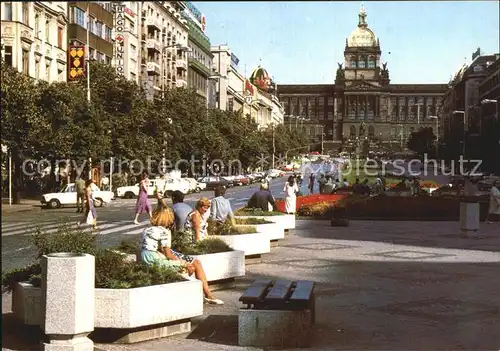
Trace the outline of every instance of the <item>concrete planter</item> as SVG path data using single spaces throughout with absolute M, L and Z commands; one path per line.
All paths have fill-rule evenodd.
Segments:
M 152 325 L 187 319 L 203 315 L 203 295 L 201 281 L 194 280 L 130 289 L 95 289 L 95 317 L 94 324 L 96 328 L 111 328 L 126 329 Z M 13 291 L 13 311 L 16 318 L 27 325 L 40 325 L 43 317 L 41 302 L 41 289 L 34 287 L 28 283 L 17 283 Z
M 264 233 L 268 235 L 270 241 L 271 240 L 275 240 L 284 239 L 285 236 L 284 227 L 276 223 L 269 223 L 267 224 L 252 224 L 252 226 L 256 227 L 256 231 L 259 233 Z M 236 225 L 239 226 L 246 226 L 244 225 Z
M 238 277 L 245 276 L 245 252 L 238 250 L 233 251 L 200 255 L 192 255 L 200 261 L 204 269 L 208 282 Z
M 212 236 L 220 239 L 228 244 L 228 245 L 235 250 L 243 251 L 245 256 L 264 254 L 270 252 L 270 240 L 268 234 L 264 233 L 251 233 L 249 234 L 242 234 L 228 235 Z
M 267 221 L 273 222 L 277 224 L 282 227 L 283 230 L 295 229 L 295 215 L 291 214 L 282 214 L 284 215 L 266 216 L 235 216 L 238 218 L 258 218 L 263 219 Z

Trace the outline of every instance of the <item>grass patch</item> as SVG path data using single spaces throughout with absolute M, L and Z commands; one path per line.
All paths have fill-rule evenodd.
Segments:
M 235 218 L 235 223 L 239 225 L 255 225 L 268 224 L 272 224 L 275 222 L 268 221 L 262 218 Z
M 237 216 L 279 216 L 284 215 L 284 213 L 275 211 L 263 211 L 262 209 L 258 208 L 251 208 L 243 207 L 239 209 L 235 212 L 236 217 Z

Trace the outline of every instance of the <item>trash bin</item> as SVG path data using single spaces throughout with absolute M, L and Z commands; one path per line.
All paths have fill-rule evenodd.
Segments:
M 462 232 L 476 231 L 479 229 L 480 217 L 480 208 L 479 203 L 475 202 L 462 202 L 460 205 L 460 228 Z

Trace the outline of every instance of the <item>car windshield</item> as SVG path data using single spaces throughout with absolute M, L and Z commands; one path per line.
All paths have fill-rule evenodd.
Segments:
M 67 187 L 68 187 L 68 185 L 64 185 L 60 188 L 59 192 L 65 192 Z

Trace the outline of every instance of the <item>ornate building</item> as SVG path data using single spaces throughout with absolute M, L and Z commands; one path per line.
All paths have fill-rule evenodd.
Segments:
M 362 8 L 359 14 L 358 25 L 346 40 L 344 52 L 344 64 L 339 62 L 334 85 L 278 85 L 279 100 L 283 103 L 285 111 L 285 123 L 289 123 L 292 129 L 296 127 L 301 128 L 318 142 L 324 135 L 325 147 L 332 148 L 353 145 L 364 140 L 370 140 L 372 148 L 378 147 L 404 148 L 407 139 L 412 132 L 423 126 L 435 127 L 436 123 L 431 118 L 436 115 L 442 103 L 442 98 L 447 88 L 447 84 L 391 84 L 388 64 L 381 62 L 381 48 L 379 40 L 368 26 L 366 10 Z

